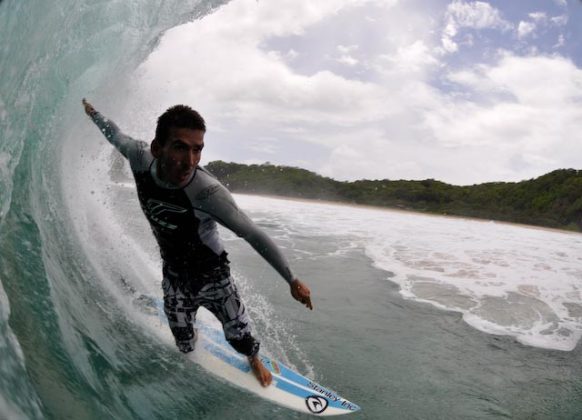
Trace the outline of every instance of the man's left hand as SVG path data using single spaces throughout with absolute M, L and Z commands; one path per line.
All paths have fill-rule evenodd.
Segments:
M 93 106 L 84 98 L 83 97 L 82 102 L 86 114 L 91 117 L 92 116 L 97 112 Z
M 294 279 L 290 286 L 293 298 L 303 304 L 312 311 L 313 307 L 311 302 L 310 293 L 310 289 L 298 279 Z

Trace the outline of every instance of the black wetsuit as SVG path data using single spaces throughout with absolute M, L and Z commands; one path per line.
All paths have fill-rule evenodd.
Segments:
M 192 324 L 199 306 L 203 306 L 213 312 L 222 323 L 226 338 L 237 351 L 249 356 L 256 354 L 260 344 L 252 337 L 246 312 L 230 273 L 227 255 L 218 234 L 217 222 L 242 237 L 274 267 L 289 284 L 294 280 L 286 260 L 272 240 L 247 217 L 237 206 L 228 190 L 215 178 L 202 167 L 197 167 L 186 186 L 178 188 L 164 183 L 157 175 L 157 161 L 153 156 L 147 143 L 135 140 L 121 132 L 116 124 L 96 112 L 91 117 L 110 143 L 114 145 L 129 161 L 136 183 L 140 204 L 157 240 L 164 263 L 163 273 L 164 307 L 173 334 L 180 351 L 192 351 L 195 334 Z

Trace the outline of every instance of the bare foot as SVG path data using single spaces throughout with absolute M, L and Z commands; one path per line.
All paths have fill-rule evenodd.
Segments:
M 271 373 L 263 364 L 258 355 L 253 356 L 249 358 L 249 362 L 252 370 L 255 376 L 262 386 L 266 387 L 270 385 L 272 381 L 272 377 Z

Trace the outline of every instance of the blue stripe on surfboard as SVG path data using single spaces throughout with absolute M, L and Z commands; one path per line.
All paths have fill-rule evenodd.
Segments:
M 314 389 L 315 386 L 318 393 L 326 396 L 330 399 L 343 400 L 337 393 L 320 385 L 300 374 L 292 370 L 282 363 L 274 360 L 267 356 L 261 355 L 264 364 L 271 372 L 308 388 Z M 214 328 L 206 326 L 204 326 L 200 329 L 214 341 L 221 345 L 230 346 L 226 341 L 222 332 Z M 276 371 L 278 367 L 280 373 Z
M 295 383 L 274 371 L 270 363 L 271 359 L 265 356 L 262 356 L 263 359 L 267 359 L 265 364 L 278 379 L 276 387 L 284 391 L 300 398 L 305 399 L 313 395 L 324 397 L 328 401 L 329 407 L 333 407 L 339 409 L 349 411 L 356 411 L 360 409 L 358 406 L 342 398 L 335 393 L 328 391 L 323 387 L 311 381 L 307 381 L 312 385 L 306 389 L 299 384 Z M 244 359 L 237 355 L 231 354 L 225 349 L 221 347 L 220 343 L 214 343 L 210 341 L 205 341 L 203 346 L 214 355 L 234 367 L 246 373 L 250 371 L 250 366 Z M 291 372 L 289 369 L 285 369 Z
M 230 353 L 226 351 L 219 345 L 210 341 L 205 341 L 203 344 L 204 348 L 214 355 L 218 357 L 230 365 L 244 372 L 250 372 L 251 369 L 249 363 L 244 359 L 234 354 Z

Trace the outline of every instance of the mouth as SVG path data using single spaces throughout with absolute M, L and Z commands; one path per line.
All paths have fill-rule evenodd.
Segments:
M 181 183 L 182 182 L 186 180 L 191 176 L 193 171 L 191 170 L 187 170 L 189 171 L 182 172 L 178 174 L 178 179 Z

